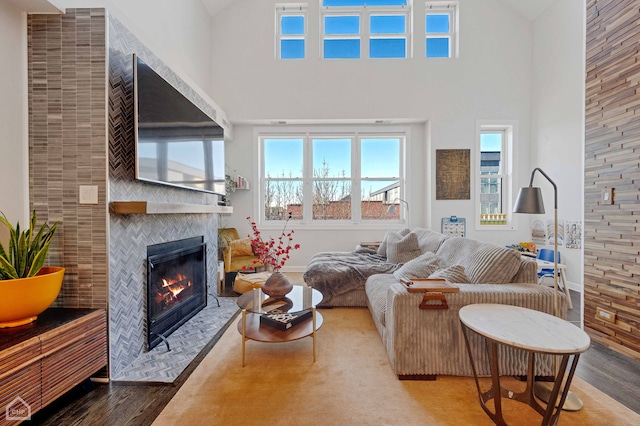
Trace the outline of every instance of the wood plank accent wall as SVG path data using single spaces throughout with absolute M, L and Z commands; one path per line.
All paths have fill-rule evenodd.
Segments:
M 611 0 L 587 0 L 586 45 L 586 125 L 584 266 L 585 327 L 593 339 L 629 356 L 640 359 L 640 234 L 640 55 L 639 49 L 640 33 L 640 0 L 627 1 Z M 613 189 L 613 203 L 604 201 L 603 194 Z

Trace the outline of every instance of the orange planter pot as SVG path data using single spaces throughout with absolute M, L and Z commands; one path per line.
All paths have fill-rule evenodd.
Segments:
M 0 328 L 13 327 L 27 324 L 37 319 L 37 315 L 43 312 L 54 302 L 58 295 L 62 284 L 65 268 L 61 267 L 50 267 L 44 266 L 35 277 L 7 280 L 0 280 Z

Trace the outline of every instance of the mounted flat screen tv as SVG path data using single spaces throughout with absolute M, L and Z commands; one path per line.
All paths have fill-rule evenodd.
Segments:
M 136 160 L 135 177 L 140 180 L 213 193 L 221 195 L 225 195 L 225 181 L 224 138 L 223 129 L 213 119 L 194 104 L 138 57 L 133 55 L 134 74 L 135 136 L 136 140 L 135 149 Z

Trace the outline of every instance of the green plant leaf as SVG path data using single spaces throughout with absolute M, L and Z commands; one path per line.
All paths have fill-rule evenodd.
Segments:
M 50 244 L 57 228 L 58 222 L 50 226 L 46 223 L 38 228 L 36 224 L 37 220 L 36 210 L 33 210 L 28 229 L 21 232 L 19 222 L 14 229 L 2 212 L 0 215 L 0 223 L 8 229 L 10 234 L 8 251 L 0 245 L 0 279 L 22 278 L 29 277 L 36 275 L 44 264 Z
M 0 257 L 0 269 L 2 269 L 4 275 L 5 275 L 9 278 L 4 278 L 7 279 L 15 279 L 20 278 L 17 273 L 14 267 L 6 258 L 2 257 Z

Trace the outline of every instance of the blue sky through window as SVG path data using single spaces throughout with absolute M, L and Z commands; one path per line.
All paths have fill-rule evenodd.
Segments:
M 344 171 L 344 177 L 351 177 L 351 139 L 313 139 L 313 168 L 315 172 L 323 168 L 323 162 L 326 162 L 330 174 L 326 177 L 342 177 Z
M 356 35 L 360 33 L 360 21 L 359 16 L 325 16 L 325 34 L 330 35 L 343 35 L 345 34 Z
M 303 165 L 303 139 L 265 139 L 264 146 L 265 176 L 273 177 L 302 177 Z
M 426 14 L 426 32 L 430 34 L 433 33 L 449 33 L 449 14 Z
M 371 16 L 370 23 L 370 34 L 404 34 L 405 30 L 405 16 L 379 16 Z
M 350 58 L 356 59 L 360 57 L 360 39 L 347 39 L 337 40 L 324 40 L 324 58 L 330 59 L 341 58 L 349 59 Z
M 282 16 L 281 25 L 281 30 L 283 35 L 304 35 L 304 16 Z
M 449 38 L 426 38 L 426 58 L 434 58 L 449 57 Z
M 496 152 L 501 151 L 502 143 L 502 133 L 482 133 L 480 136 L 480 148 L 482 152 L 491 151 Z
M 403 37 L 398 39 L 370 39 L 370 58 L 402 58 L 406 57 L 406 41 Z
M 361 140 L 361 178 L 395 178 L 400 176 L 400 138 L 367 138 Z M 303 146 L 304 140 L 300 138 L 288 139 L 270 138 L 264 140 L 264 147 L 265 175 L 274 178 L 283 176 L 287 177 L 301 178 L 303 167 Z M 329 177 L 342 177 L 343 170 L 346 177 L 351 177 L 351 139 L 347 138 L 333 139 L 321 139 L 317 138 L 312 140 L 313 164 L 314 169 L 320 169 L 325 159 L 329 170 Z M 373 181 L 367 183 L 366 192 L 378 190 L 395 181 Z
M 284 39 L 286 40 L 281 40 L 281 59 L 302 59 L 305 57 L 304 40 L 288 40 Z
M 400 141 L 397 137 L 387 139 L 363 139 L 361 142 L 361 176 L 364 178 L 390 177 L 399 177 L 400 151 Z

